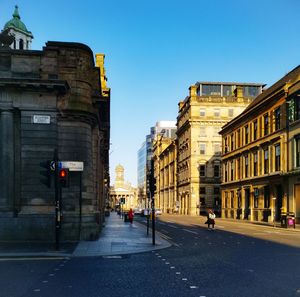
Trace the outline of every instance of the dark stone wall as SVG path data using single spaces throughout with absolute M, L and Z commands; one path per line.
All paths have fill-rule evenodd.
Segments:
M 75 43 L 48 42 L 42 51 L 0 51 L 0 61 L 4 61 L 0 69 L 0 137 L 1 141 L 0 156 L 1 167 L 0 174 L 0 240 L 34 240 L 53 241 L 55 237 L 55 198 L 54 179 L 50 188 L 41 183 L 40 163 L 49 160 L 53 160 L 54 149 L 58 149 L 59 159 L 63 161 L 84 161 L 84 170 L 82 174 L 78 172 L 70 172 L 70 188 L 62 188 L 62 206 L 63 214 L 61 236 L 62 240 L 94 239 L 98 237 L 102 225 L 104 209 L 104 197 L 99 185 L 103 183 L 103 171 L 108 170 L 108 160 L 101 162 L 100 147 L 100 135 L 101 125 L 99 105 L 95 103 L 101 94 L 100 85 L 99 69 L 95 69 L 92 51 L 87 46 Z M 33 115 L 45 115 L 50 117 L 50 124 L 41 124 L 33 123 Z M 80 180 L 82 180 L 82 224 L 80 225 Z M 8 170 L 9 175 L 3 173 L 4 166 Z

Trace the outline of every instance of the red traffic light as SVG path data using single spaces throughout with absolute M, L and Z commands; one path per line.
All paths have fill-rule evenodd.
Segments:
M 64 187 L 69 187 L 69 169 L 63 168 L 59 170 L 59 181 L 61 186 Z
M 61 178 L 65 178 L 67 176 L 67 172 L 66 169 L 61 169 L 59 172 L 59 177 Z

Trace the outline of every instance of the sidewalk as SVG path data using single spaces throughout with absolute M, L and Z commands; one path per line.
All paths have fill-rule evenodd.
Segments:
M 102 230 L 100 237 L 97 241 L 82 241 L 77 244 L 62 244 L 60 251 L 54 251 L 54 244 L 44 243 L 0 243 L 0 257 L 4 258 L 13 257 L 78 257 L 101 256 L 110 256 L 124 254 L 128 254 L 145 252 L 170 247 L 170 243 L 159 236 L 157 232 L 155 238 L 155 245 L 152 244 L 152 238 L 151 229 L 149 229 L 149 234 L 147 237 L 146 227 L 137 222 L 133 222 L 132 226 L 129 222 L 125 222 L 114 212 L 112 212 L 109 217 L 106 217 L 105 226 Z
M 114 212 L 112 212 L 109 217 L 106 217 L 105 226 L 102 231 L 99 240 L 95 241 L 83 241 L 79 243 L 72 256 L 76 257 L 93 256 L 98 256 L 126 254 L 137 253 L 170 247 L 171 245 L 169 242 L 161 238 L 157 232 L 155 238 L 155 245 L 152 244 L 152 239 L 151 228 L 148 237 L 147 235 L 145 226 L 137 222 L 133 222 L 132 226 L 129 222 L 125 222 Z

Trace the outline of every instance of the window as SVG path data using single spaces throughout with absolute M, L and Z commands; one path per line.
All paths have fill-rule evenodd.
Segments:
M 230 164 L 231 173 L 230 178 L 231 176 L 231 181 L 235 180 L 234 179 L 234 161 L 232 160 Z
M 206 113 L 205 109 L 200 109 L 200 117 L 205 117 Z
M 244 129 L 245 133 L 245 144 L 248 144 L 249 140 L 249 127 L 247 124 Z
M 206 176 L 206 166 L 204 165 L 200 165 L 199 169 L 200 173 L 200 177 L 202 177 Z
M 228 109 L 228 115 L 229 117 L 233 117 L 234 115 L 234 109 L 230 108 L 232 109 Z
M 276 145 L 275 146 L 275 170 L 278 171 L 281 169 L 280 158 L 280 144 Z
M 256 140 L 257 138 L 257 134 L 258 124 L 256 119 L 253 123 L 253 140 Z
M 295 159 L 296 167 L 300 167 L 300 135 L 297 135 L 295 138 Z
M 205 154 L 206 152 L 206 144 L 202 143 L 200 145 L 200 154 Z
M 214 143 L 214 154 L 215 154 L 219 155 L 221 152 L 221 147 L 220 143 L 216 143 L 215 145 Z
M 231 134 L 231 151 L 234 150 L 235 146 L 234 148 L 234 134 Z
M 220 118 L 220 109 L 214 109 L 214 116 L 218 118 L 219 116 Z
M 256 86 L 245 86 L 244 89 L 244 96 L 247 97 L 255 97 L 259 95 L 260 91 L 260 87 Z
M 297 96 L 294 100 L 294 106 L 295 104 L 294 111 L 295 111 L 294 114 L 294 119 L 295 121 L 300 119 L 300 98 L 298 97 Z
M 254 152 L 253 155 L 253 175 L 256 176 L 257 176 L 258 166 L 258 161 L 257 156 L 258 156 L 257 152 Z
M 226 170 L 228 170 L 227 166 L 228 168 L 228 164 L 227 161 L 224 165 L 224 179 L 226 183 L 228 180 L 228 171 Z
M 275 121 L 275 130 L 279 130 L 281 125 L 280 124 L 280 120 L 281 116 L 280 107 L 276 108 L 278 109 L 275 109 L 274 113 Z
M 220 96 L 221 94 L 221 85 L 207 85 L 203 84 L 202 87 L 202 95 L 205 96 L 213 96 L 217 95 Z
M 259 189 L 258 188 L 254 188 L 254 208 L 258 208 L 259 193 Z
M 264 117 L 264 136 L 265 136 L 269 134 L 269 118 L 268 114 L 265 114 Z
M 200 129 L 199 133 L 200 131 L 200 137 L 205 137 L 206 135 L 206 127 L 200 127 L 199 131 Z
M 205 206 L 205 197 L 200 197 L 200 206 Z
M 233 86 L 231 85 L 224 85 L 223 88 L 223 96 L 232 96 L 233 94 Z
M 241 177 L 242 168 L 241 167 L 241 158 L 237 158 L 237 162 L 236 160 L 237 164 L 236 163 L 237 168 L 237 179 L 240 179 Z
M 228 152 L 228 148 L 227 137 L 225 137 L 224 140 L 224 153 L 227 153 Z
M 237 147 L 240 147 L 240 128 L 237 132 L 237 136 L 236 134 L 237 138 L 236 143 Z
M 204 187 L 200 187 L 200 194 L 206 194 L 206 188 Z
M 214 165 L 214 177 L 219 177 L 220 175 L 220 166 L 218 165 Z
M 265 186 L 264 189 L 264 208 L 269 208 L 270 206 L 270 190 L 269 186 Z
M 248 155 L 245 155 L 244 159 L 245 157 L 245 177 L 248 177 L 248 164 L 249 166 L 248 162 L 249 160 L 248 159 Z
M 269 173 L 269 153 L 268 148 L 264 150 L 264 174 L 265 174 Z

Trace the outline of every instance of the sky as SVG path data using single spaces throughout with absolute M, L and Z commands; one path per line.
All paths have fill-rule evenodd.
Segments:
M 199 81 L 247 82 L 264 83 L 270 86 L 299 64 L 300 52 L 300 0 L 147 0 L 88 0 L 84 1 L 64 0 L 14 0 L 0 0 L 0 27 L 13 17 L 14 6 L 18 5 L 21 19 L 34 36 L 31 49 L 41 50 L 47 41 L 81 42 L 89 46 L 94 53 L 104 53 L 106 73 L 108 80 L 107 84 L 111 89 L 111 138 L 110 161 L 111 184 L 114 183 L 116 165 L 121 164 L 125 169 L 125 180 L 137 185 L 137 153 L 150 129 L 156 122 L 164 120 L 176 120 L 179 102 L 187 96 L 189 87 Z

